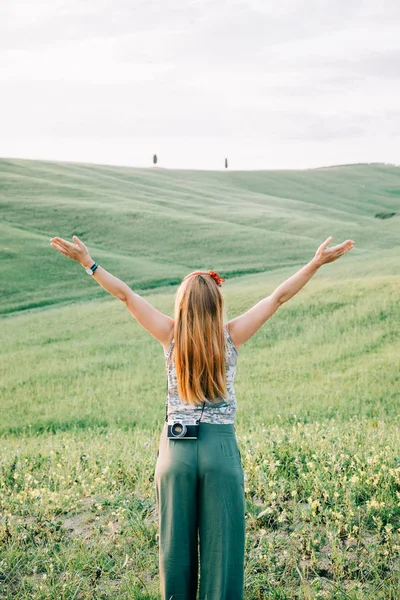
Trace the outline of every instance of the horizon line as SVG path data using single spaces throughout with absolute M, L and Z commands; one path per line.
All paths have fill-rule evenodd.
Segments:
M 249 172 L 272 171 L 307 171 L 343 167 L 368 166 L 377 166 L 400 167 L 400 164 L 376 161 L 372 162 L 365 162 L 347 163 L 327 165 L 322 165 L 317 167 L 289 168 L 259 169 L 232 169 L 228 168 L 212 169 L 181 168 L 177 167 L 162 167 L 156 164 L 146 167 L 141 167 L 132 165 L 101 163 L 81 161 L 61 160 L 33 158 L 27 158 L 0 156 L 0 160 L 40 162 L 61 164 L 84 165 L 88 165 L 97 167 L 126 168 L 131 169 L 150 170 L 157 169 L 171 171 L 182 171 L 229 172 Z

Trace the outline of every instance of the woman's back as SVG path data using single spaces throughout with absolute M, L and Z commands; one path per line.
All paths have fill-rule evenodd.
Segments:
M 228 331 L 226 325 L 224 325 L 224 331 L 226 343 L 225 368 L 227 387 L 227 398 L 219 401 L 210 401 L 205 403 L 203 413 L 202 412 L 203 405 L 196 406 L 192 404 L 185 403 L 179 396 L 178 391 L 175 362 L 172 354 L 170 362 L 169 359 L 174 347 L 174 339 L 172 339 L 170 346 L 165 356 L 168 382 L 167 400 L 168 418 L 168 423 L 178 420 L 185 424 L 192 423 L 201 416 L 201 422 L 219 424 L 234 423 L 236 411 L 236 400 L 234 386 L 238 353 L 231 339 Z

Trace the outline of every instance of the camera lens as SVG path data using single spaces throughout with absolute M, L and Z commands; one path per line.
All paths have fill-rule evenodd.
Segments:
M 179 422 L 175 422 L 171 427 L 171 432 L 174 437 L 183 437 L 185 434 L 187 429 L 186 426 Z

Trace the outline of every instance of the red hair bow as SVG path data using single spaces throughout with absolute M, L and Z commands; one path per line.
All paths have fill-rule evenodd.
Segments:
M 211 270 L 208 273 L 215 281 L 219 287 L 221 287 L 221 283 L 226 280 L 225 279 L 221 277 L 220 278 L 218 273 Z
M 221 287 L 221 282 L 225 281 L 225 278 L 219 277 L 219 274 L 216 272 L 211 270 L 207 272 L 209 273 L 202 271 L 197 271 L 188 275 L 184 278 L 184 281 L 187 277 L 192 276 L 198 274 L 206 275 L 210 275 L 215 281 L 218 286 Z

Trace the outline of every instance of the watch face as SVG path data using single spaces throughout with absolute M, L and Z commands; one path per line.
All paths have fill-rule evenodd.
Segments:
M 87 268 L 85 269 L 88 274 L 92 275 L 93 273 L 91 268 Z

